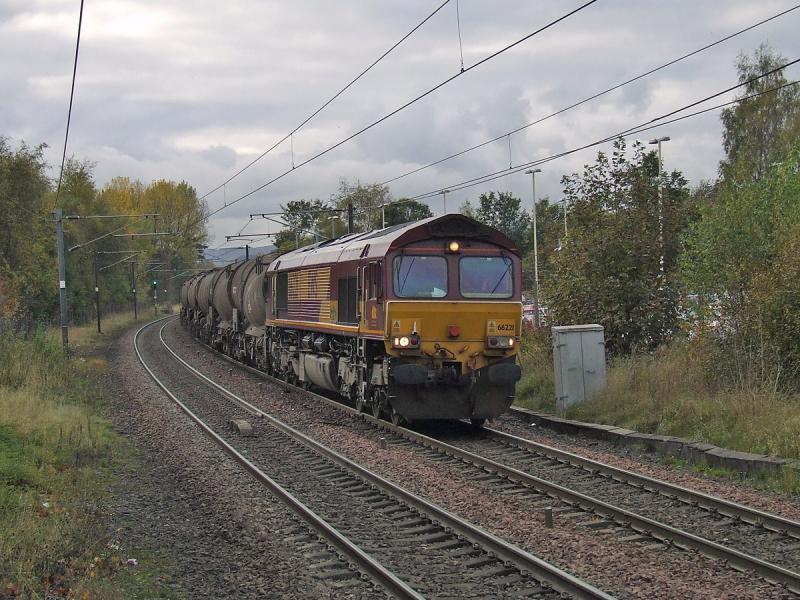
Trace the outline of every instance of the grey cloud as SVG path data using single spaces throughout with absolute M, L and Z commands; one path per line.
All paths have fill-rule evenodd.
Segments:
M 202 193 L 216 186 L 291 129 L 343 84 L 432 10 L 434 4 L 420 0 L 374 3 L 313 1 L 301 3 L 203 0 L 159 5 L 157 12 L 137 3 L 98 0 L 87 5 L 69 153 L 96 161 L 99 184 L 118 174 L 149 180 L 165 177 L 187 180 Z M 248 212 L 271 210 L 296 197 L 328 198 L 341 175 L 366 182 L 382 180 L 519 126 L 791 5 L 789 1 L 767 0 L 756 5 L 746 0 L 675 1 L 658 3 L 624 0 L 597 4 L 462 77 L 355 140 L 220 213 L 210 225 L 217 237 L 246 222 Z M 735 81 L 733 61 L 765 39 L 787 56 L 795 56 L 799 11 L 586 106 L 536 126 L 511 138 L 513 162 L 558 151 L 656 116 L 655 111 L 717 91 Z M 5 73 L 0 80 L 0 133 L 32 143 L 48 142 L 51 164 L 60 158 L 75 37 L 62 27 L 15 28 L 21 13 L 43 16 L 77 11 L 72 2 L 6 0 L 0 7 L 0 49 Z M 448 6 L 380 65 L 303 129 L 295 138 L 295 159 L 303 160 L 458 71 L 459 55 L 454 5 Z M 518 0 L 496 3 L 460 0 L 466 66 L 568 10 L 564 2 L 536 3 Z M 693 181 L 713 177 L 720 157 L 718 117 L 711 115 L 663 130 L 673 138 L 664 155 Z M 394 196 L 418 194 L 508 166 L 508 147 L 501 142 L 392 184 Z M 285 144 L 225 188 L 228 199 L 245 193 L 290 167 Z M 597 154 L 595 148 L 546 165 L 536 189 L 557 199 L 561 174 L 579 170 Z M 528 199 L 529 178 L 515 175 L 452 195 L 453 207 L 487 189 L 508 189 Z M 208 199 L 212 210 L 223 202 L 220 191 Z

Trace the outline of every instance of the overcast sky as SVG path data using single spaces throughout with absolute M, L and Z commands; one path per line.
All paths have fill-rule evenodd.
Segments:
M 159 178 L 186 180 L 204 195 L 283 136 L 442 2 L 415 0 L 354 1 L 200 0 L 178 2 L 86 0 L 68 155 L 95 161 L 98 185 L 120 174 L 146 183 Z M 792 6 L 795 2 L 776 0 L 600 0 L 572 17 L 473 70 L 361 136 L 213 217 L 209 227 L 217 245 L 244 225 L 250 212 L 272 211 L 293 198 L 328 198 L 341 178 L 377 183 L 522 125 Z M 511 161 L 516 164 L 559 152 L 620 131 L 735 84 L 735 57 L 766 42 L 790 60 L 800 57 L 800 14 L 798 10 L 651 76 L 511 137 Z M 79 7 L 79 0 L 0 0 L 0 135 L 31 144 L 45 143 L 54 178 L 62 149 Z M 460 70 L 455 0 L 451 2 L 366 76 L 294 136 L 294 161 L 300 162 L 387 113 Z M 578 0 L 459 0 L 464 64 L 466 68 L 581 4 Z M 714 113 L 648 133 L 673 137 L 664 147 L 665 167 L 681 169 L 692 183 L 714 177 L 721 152 L 719 114 Z M 421 194 L 509 166 L 508 142 L 503 140 L 390 185 L 394 197 Z M 292 167 L 287 142 L 225 187 L 229 201 Z M 537 179 L 537 195 L 560 199 L 559 179 L 595 158 L 596 148 L 547 164 Z M 512 191 L 530 202 L 530 177 L 517 173 L 492 183 L 447 195 L 449 210 L 489 189 Z M 224 201 L 222 189 L 207 198 L 210 209 L 217 209 Z M 443 210 L 440 198 L 429 201 L 435 212 Z M 253 223 L 248 230 L 267 231 L 265 223 Z M 786 72 L 790 79 L 800 76 L 797 65 Z

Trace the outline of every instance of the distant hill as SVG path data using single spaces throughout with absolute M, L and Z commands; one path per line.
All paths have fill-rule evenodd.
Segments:
M 215 266 L 223 266 L 237 261 L 241 261 L 245 259 L 245 248 L 206 248 L 203 253 L 205 259 L 213 262 Z M 273 245 L 259 247 L 250 247 L 249 254 L 250 258 L 274 252 L 277 248 Z

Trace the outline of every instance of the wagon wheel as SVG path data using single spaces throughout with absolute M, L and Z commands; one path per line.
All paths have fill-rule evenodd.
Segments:
M 473 427 L 478 428 L 482 427 L 485 424 L 486 420 L 485 418 L 471 418 L 470 420 Z
M 356 395 L 355 404 L 356 409 L 359 413 L 363 413 L 367 412 L 367 403 L 365 398 L 363 394 L 360 393 Z

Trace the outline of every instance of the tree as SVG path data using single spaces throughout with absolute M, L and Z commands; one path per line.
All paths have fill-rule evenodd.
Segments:
M 406 199 L 401 199 L 388 204 L 385 208 L 385 212 L 386 226 L 398 225 L 432 217 L 433 214 L 429 206 L 414 200 Z
M 354 210 L 354 227 L 356 232 L 363 232 L 381 228 L 381 205 L 388 205 L 393 200 L 388 187 L 377 183 L 364 185 L 358 181 L 354 184 L 349 183 L 346 179 L 341 179 L 336 193 L 331 196 L 331 203 L 336 207 L 345 211 L 351 202 Z M 346 228 L 347 215 L 344 211 L 341 217 Z
M 775 89 L 788 83 L 782 69 L 767 76 L 747 84 L 740 93 L 740 98 L 769 90 L 775 90 L 753 98 L 741 100 L 736 104 L 722 111 L 723 135 L 723 145 L 726 155 L 719 168 L 725 178 L 734 174 L 733 165 L 738 161 L 743 161 L 748 165 L 745 170 L 748 176 L 758 180 L 767 172 L 772 155 L 776 153 L 784 154 L 792 144 L 792 138 L 783 134 L 800 127 L 800 90 L 797 85 Z M 776 53 L 767 45 L 761 44 L 751 56 L 740 54 L 736 64 L 739 82 L 743 83 L 779 67 L 787 62 L 784 57 Z
M 473 209 L 475 219 L 501 231 L 515 242 L 522 254 L 527 253 L 529 242 L 529 232 L 531 219 L 527 212 L 522 206 L 521 200 L 508 192 L 493 192 L 483 193 L 479 196 L 478 206 L 475 210 L 469 202 L 465 203 L 462 207 L 462 213 L 471 216 Z
M 687 231 L 685 252 L 681 258 L 681 274 L 688 289 L 700 295 L 700 308 L 716 305 L 721 326 L 717 330 L 720 341 L 743 356 L 776 353 L 777 359 L 771 362 L 786 375 L 800 370 L 800 352 L 796 343 L 800 332 L 800 289 L 796 275 L 800 273 L 797 251 L 800 247 L 800 142 L 795 141 L 794 147 L 784 155 L 772 155 L 777 159 L 759 179 L 750 178 L 743 162 L 737 162 L 727 178 L 720 181 L 714 201 L 703 205 L 700 210 L 701 218 Z
M 677 327 L 677 296 L 673 281 L 680 244 L 680 236 L 692 214 L 686 180 L 679 172 L 659 173 L 656 153 L 645 154 L 643 145 L 634 143 L 632 159 L 628 160 L 624 139 L 618 139 L 610 157 L 600 152 L 594 165 L 586 165 L 582 173 L 563 177 L 564 196 L 569 206 L 570 233 L 561 251 L 556 254 L 543 291 L 553 324 L 599 323 L 605 326 L 607 346 L 612 353 L 622 354 L 637 349 L 650 349 L 669 338 Z M 664 187 L 663 198 L 664 239 L 663 250 L 659 239 L 659 214 L 658 187 L 659 179 Z M 664 277 L 660 272 L 660 255 L 664 255 Z
M 46 199 L 50 187 L 43 155 L 44 145 L 30 147 L 23 143 L 13 151 L 6 139 L 0 136 L 0 316 L 29 320 L 44 318 L 53 310 L 53 296 L 50 290 L 55 274 L 53 245 L 47 242 L 52 241 L 51 207 Z
M 159 180 L 147 186 L 123 177 L 114 178 L 99 192 L 93 176 L 94 163 L 69 158 L 65 164 L 58 204 L 65 215 L 99 215 L 159 213 L 158 230 L 172 234 L 159 239 L 151 237 L 129 238 L 104 235 L 118 228 L 133 233 L 153 232 L 154 221 L 130 218 L 75 220 L 64 220 L 69 318 L 72 323 L 84 322 L 94 317 L 94 261 L 98 264 L 98 283 L 103 311 L 127 307 L 130 296 L 130 270 L 125 262 L 107 270 L 103 269 L 125 256 L 122 252 L 138 252 L 135 259 L 140 263 L 139 276 L 144 276 L 144 264 L 155 258 L 167 269 L 186 269 L 195 266 L 197 246 L 207 240 L 204 219 L 206 208 L 188 183 Z M 6 139 L 0 136 L 0 316 L 29 323 L 52 321 L 57 314 L 58 293 L 52 212 L 55 207 L 55 193 L 46 173 L 48 167 L 43 158 L 43 145 L 32 148 L 22 142 L 16 150 L 11 149 Z M 176 280 L 170 287 L 174 298 L 179 284 Z

